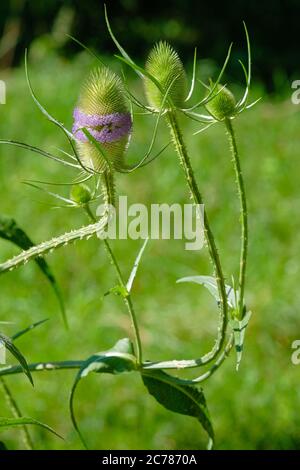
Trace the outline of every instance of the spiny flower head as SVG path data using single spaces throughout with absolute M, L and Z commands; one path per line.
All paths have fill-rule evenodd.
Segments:
M 167 43 L 161 41 L 152 48 L 146 63 L 146 71 L 152 75 L 159 83 L 163 91 L 163 94 L 149 78 L 145 78 L 145 85 L 146 95 L 149 103 L 154 109 L 158 110 L 161 108 L 164 95 L 169 88 L 168 98 L 170 98 L 175 107 L 181 108 L 183 107 L 187 89 L 186 76 L 183 65 L 176 51 Z
M 215 91 L 216 95 L 206 104 L 206 108 L 208 111 L 216 120 L 221 121 L 227 118 L 233 117 L 236 113 L 236 101 L 234 96 L 231 91 L 227 88 L 219 84 L 217 86 Z
M 78 184 L 76 184 L 72 186 L 70 194 L 71 200 L 80 205 L 82 204 L 86 204 L 91 200 L 92 196 L 91 190 L 90 189 L 86 184 L 82 183 Z
M 73 114 L 74 120 L 73 133 L 77 141 L 77 147 L 79 155 L 83 165 L 96 171 L 101 172 L 107 169 L 107 162 L 100 151 L 84 131 L 83 128 L 87 130 L 99 144 L 108 158 L 113 167 L 117 170 L 123 167 L 124 153 L 126 149 L 132 125 L 131 117 L 126 103 L 125 94 L 121 80 L 111 70 L 104 66 L 101 66 L 92 71 L 90 75 L 83 85 L 78 102 Z

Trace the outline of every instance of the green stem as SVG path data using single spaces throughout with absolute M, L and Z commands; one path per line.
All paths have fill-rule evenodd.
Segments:
M 183 379 L 175 376 L 171 376 L 173 382 L 183 385 L 196 385 L 206 380 L 212 376 L 216 372 L 226 359 L 229 355 L 232 348 L 234 344 L 234 339 L 232 334 L 228 341 L 226 346 L 215 362 L 206 372 L 194 379 Z M 143 373 L 146 373 L 147 375 L 151 375 L 151 371 L 155 371 L 156 367 L 152 367 L 151 363 L 144 363 L 143 368 Z
M 12 394 L 9 388 L 3 378 L 4 377 L 0 377 L 0 383 L 2 387 L 5 398 L 12 413 L 13 417 L 17 418 L 21 418 L 22 414 L 19 407 Z M 28 450 L 32 450 L 34 449 L 32 440 L 30 435 L 26 426 L 24 425 L 25 426 L 21 426 L 22 433 L 25 446 Z
M 203 374 L 197 378 L 188 380 L 173 376 L 170 376 L 174 382 L 180 383 L 186 385 L 190 385 L 197 384 L 206 380 L 214 374 L 228 356 L 233 346 L 233 335 L 231 335 L 226 346 L 214 364 Z M 28 364 L 28 367 L 31 372 L 35 372 L 65 370 L 81 369 L 87 361 L 81 360 L 71 360 L 69 361 L 38 362 L 36 363 Z M 25 373 L 21 365 L 17 365 L 15 366 L 8 366 L 0 369 L 0 377 L 4 376 Z M 143 373 L 150 375 L 155 368 L 150 365 L 153 363 L 146 363 L 148 362 L 142 364 L 142 368 Z
M 85 361 L 79 360 L 71 360 L 69 361 L 64 361 L 44 362 L 40 362 L 29 364 L 28 363 L 28 367 L 31 372 L 50 371 L 66 369 L 80 369 L 85 363 Z M 0 376 L 13 375 L 21 373 L 25 373 L 23 367 L 18 365 L 16 366 L 10 366 L 4 367 L 0 369 Z
M 131 321 L 132 327 L 134 332 L 136 345 L 136 351 L 137 361 L 139 365 L 142 363 L 142 347 L 139 329 L 136 316 L 131 297 L 126 288 L 126 283 L 121 272 L 117 261 L 111 249 L 109 242 L 105 239 L 104 241 L 106 249 L 110 258 L 112 264 L 115 268 L 120 284 L 125 292 L 128 293 L 122 297 L 127 308 Z
M 122 296 L 130 317 L 133 330 L 135 338 L 136 348 L 136 353 L 138 365 L 142 363 L 142 345 L 136 316 L 131 297 L 129 293 Z M 102 176 L 103 196 L 104 201 L 107 206 L 115 206 L 115 192 L 113 175 L 110 171 L 105 171 Z M 103 239 L 105 247 L 112 265 L 114 266 L 117 276 L 119 282 L 122 287 L 124 292 L 127 292 L 126 283 L 122 274 L 120 267 L 107 239 Z M 90 219 L 94 222 L 96 221 L 95 217 L 92 212 L 88 203 L 84 207 Z
M 220 301 L 220 321 L 217 340 L 211 351 L 201 358 L 201 364 L 205 364 L 213 360 L 219 353 L 224 345 L 228 320 L 228 314 L 227 299 L 224 278 L 219 256 L 212 231 L 211 230 L 208 218 L 206 211 L 204 211 L 204 226 L 205 236 L 211 260 L 214 267 L 214 273 L 217 283 Z M 203 199 L 198 187 L 187 151 L 177 119 L 176 112 L 175 110 L 169 110 L 167 116 L 168 123 L 170 127 L 175 148 L 177 152 L 184 171 L 186 180 L 193 199 L 194 203 L 199 205 L 203 205 Z
M 245 188 L 241 168 L 234 130 L 230 120 L 226 118 L 225 123 L 230 145 L 236 178 L 240 203 L 241 221 L 241 245 L 240 260 L 239 283 L 239 307 L 238 312 L 239 318 L 242 318 L 244 313 L 244 292 L 245 288 L 246 266 L 247 262 L 248 240 L 248 221 L 247 204 Z
M 5 262 L 0 264 L 0 274 L 10 271 L 32 260 L 51 252 L 60 247 L 73 243 L 78 240 L 88 239 L 92 236 L 98 234 L 103 233 L 107 224 L 107 219 L 103 216 L 97 223 L 88 225 L 83 227 L 53 238 L 52 239 L 30 248 L 24 251 Z

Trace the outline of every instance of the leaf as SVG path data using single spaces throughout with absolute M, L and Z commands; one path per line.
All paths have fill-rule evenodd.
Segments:
M 26 250 L 34 246 L 34 244 L 28 236 L 17 224 L 14 219 L 0 214 L 0 238 L 11 242 L 24 250 Z M 65 325 L 67 325 L 67 321 L 63 299 L 59 287 L 53 274 L 48 264 L 43 257 L 39 257 L 34 260 L 39 267 L 50 283 L 55 293 L 58 300 L 60 306 L 61 312 Z
M 0 451 L 4 450 L 8 450 L 8 449 L 5 444 L 4 442 L 0 441 Z
M 203 390 L 192 386 L 175 383 L 172 377 L 162 371 L 151 371 L 151 373 L 142 372 L 142 379 L 149 393 L 163 406 L 167 409 L 174 412 L 188 416 L 195 417 L 200 423 L 207 433 L 210 439 L 209 444 L 210 448 L 214 440 L 214 433 L 207 406 Z
M 130 61 L 125 58 L 118 55 L 115 55 L 116 58 L 122 62 L 123 62 L 133 69 L 134 71 L 140 75 L 145 76 L 154 83 L 161 93 L 164 94 L 164 91 L 159 81 L 151 74 L 145 69 L 143 67 L 139 66 L 132 61 Z M 167 101 L 170 105 L 172 108 L 172 104 L 171 99 L 167 99 Z
M 15 141 L 11 140 L 6 140 L 0 139 L 0 145 L 3 144 L 12 145 L 17 147 L 24 148 L 35 153 L 37 153 L 47 158 L 49 158 L 59 163 L 61 163 L 67 166 L 73 167 L 75 168 L 79 168 L 79 166 L 78 165 L 59 158 L 41 149 L 22 142 Z
M 127 283 L 126 288 L 129 294 L 131 292 L 134 280 L 136 276 L 138 268 L 139 265 L 143 254 L 149 240 L 149 238 L 146 238 L 136 258 L 133 268 L 131 272 Z
M 95 146 L 95 147 L 99 152 L 107 165 L 110 172 L 112 171 L 112 165 L 108 156 L 104 149 L 104 147 L 100 145 L 100 144 L 95 138 L 88 130 L 87 128 L 83 127 L 79 129 L 85 134 L 85 135 L 91 144 Z M 93 169 L 94 173 L 98 173 L 97 171 Z
M 82 47 L 87 52 L 93 57 L 97 59 L 101 64 L 105 66 L 104 62 L 103 62 L 99 56 L 86 46 L 76 38 L 69 34 L 66 34 L 66 36 L 70 38 L 73 41 Z
M 185 100 L 186 103 L 191 97 L 193 93 L 195 84 L 196 72 L 197 54 L 197 48 L 195 48 L 194 53 L 193 68 L 192 79 L 190 89 L 188 94 Z
M 79 437 L 85 448 L 87 448 L 87 445 L 78 426 L 74 411 L 74 397 L 76 389 L 80 380 L 91 372 L 117 374 L 130 371 L 135 370 L 137 365 L 132 343 L 128 338 L 120 339 L 110 350 L 104 352 L 100 352 L 93 355 L 84 362 L 77 374 L 71 391 L 69 404 L 71 419 L 74 427 L 79 436 Z
M 35 103 L 42 113 L 48 120 L 61 129 L 64 134 L 67 138 L 72 150 L 75 157 L 80 167 L 89 173 L 89 169 L 84 166 L 81 161 L 75 146 L 73 142 L 75 138 L 72 133 L 68 131 L 61 122 L 57 120 L 51 115 L 48 112 L 39 101 L 33 90 L 29 76 L 28 65 L 27 54 L 27 50 L 25 50 L 25 59 L 24 63 L 25 67 L 25 73 L 28 87 L 32 98 Z
M 44 319 L 30 325 L 24 329 L 16 333 L 12 336 L 12 340 L 16 340 L 17 339 L 28 332 L 40 325 L 48 321 L 48 319 Z
M 251 311 L 248 311 L 242 320 L 238 320 L 237 318 L 233 318 L 229 320 L 229 324 L 230 324 L 233 330 L 235 348 L 236 350 L 236 370 L 238 371 L 242 357 L 246 329 L 250 320 L 252 313 Z
M 41 427 L 45 429 L 54 434 L 60 438 L 63 439 L 63 437 L 61 436 L 49 426 L 29 417 L 13 418 L 8 418 L 0 417 L 0 428 L 3 427 L 13 427 L 21 425 L 21 426 L 28 425 L 36 425 Z
M 106 5 L 104 3 L 104 11 L 106 24 L 110 35 L 112 39 L 116 46 L 123 56 L 124 57 L 129 61 L 134 64 L 133 60 L 130 57 L 125 50 L 120 44 L 117 40 L 113 33 L 109 22 Z M 139 71 L 138 73 L 141 79 L 143 76 Z
M 185 277 L 178 280 L 177 279 L 177 283 L 181 283 L 188 282 L 194 283 L 202 285 L 208 289 L 209 291 L 218 302 L 220 302 L 219 294 L 218 290 L 217 283 L 214 277 L 208 276 L 188 276 L 190 277 Z M 237 305 L 236 304 L 236 300 L 238 300 L 238 293 L 234 291 L 232 287 L 228 285 L 225 285 L 226 292 L 227 296 L 227 301 L 230 308 L 235 309 Z
M 22 368 L 24 372 L 27 376 L 33 386 L 33 380 L 27 362 L 25 358 L 19 350 L 14 344 L 10 338 L 0 333 L 0 343 L 2 342 L 5 346 L 8 351 L 17 359 Z
M 191 107 L 186 109 L 185 111 L 192 111 L 198 107 L 207 103 L 217 95 L 219 93 L 214 93 L 217 88 L 218 84 L 219 84 L 227 66 L 229 59 L 230 59 L 231 51 L 233 44 L 231 43 L 228 50 L 223 66 L 218 76 L 216 81 L 207 96 L 199 102 L 194 105 Z

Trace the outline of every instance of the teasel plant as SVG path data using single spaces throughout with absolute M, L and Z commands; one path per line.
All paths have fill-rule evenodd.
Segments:
M 156 124 L 149 148 L 139 162 L 131 166 L 126 165 L 123 159 L 130 140 L 131 120 L 130 113 L 124 112 L 125 100 L 120 79 L 101 62 L 100 67 L 92 72 L 89 78 L 89 82 L 85 82 L 86 94 L 82 93 L 86 100 L 86 106 L 92 107 L 86 111 L 91 111 L 97 104 L 92 102 L 92 90 L 95 86 L 94 92 L 108 94 L 107 98 L 111 99 L 111 108 L 117 107 L 115 100 L 119 98 L 120 111 L 106 114 L 87 114 L 77 106 L 74 111 L 74 120 L 73 133 L 49 113 L 39 101 L 32 87 L 28 69 L 27 50 L 25 56 L 25 72 L 29 90 L 34 102 L 46 118 L 63 132 L 70 146 L 72 154 L 62 151 L 64 158 L 60 157 L 42 149 L 23 142 L 0 139 L 0 144 L 9 145 L 25 149 L 61 164 L 80 173 L 72 182 L 62 184 L 70 186 L 87 182 L 91 179 L 95 180 L 95 188 L 93 199 L 101 197 L 97 192 L 102 176 L 112 179 L 112 174 L 116 171 L 123 173 L 130 173 L 149 164 L 164 151 L 168 144 L 163 147 L 157 154 L 153 156 L 153 148 L 158 128 L 158 123 Z M 33 246 L 0 265 L 0 274 L 10 271 L 27 262 L 42 256 L 60 247 L 65 246 L 78 240 L 88 239 L 92 236 L 103 232 L 107 224 L 107 213 L 99 221 L 53 238 L 38 245 Z M 76 207 L 76 202 L 49 191 L 45 191 L 69 207 Z M 56 185 L 60 184 L 53 182 L 28 181 L 27 184 L 40 189 L 36 184 L 41 183 Z M 95 125 L 88 120 L 96 119 L 101 119 Z M 101 76 L 102 83 L 101 88 L 97 80 Z M 90 104 L 88 105 L 88 97 L 90 93 Z M 109 157 L 107 153 L 107 146 L 109 150 Z M 99 145 L 98 136 L 102 145 Z M 96 138 L 93 136 L 96 131 Z M 108 88 L 104 87 L 108 84 Z
M 143 103 L 129 90 L 127 83 L 106 67 L 98 56 L 99 64 L 88 76 L 79 93 L 79 99 L 73 113 L 74 121 L 72 132 L 47 112 L 33 90 L 28 72 L 27 53 L 25 57 L 25 68 L 27 81 L 32 98 L 44 115 L 63 132 L 71 148 L 71 153 L 64 152 L 62 158 L 42 149 L 17 141 L 0 140 L 0 144 L 14 145 L 51 159 L 76 171 L 78 176 L 66 185 L 70 186 L 70 194 L 68 198 L 44 188 L 43 183 L 47 185 L 57 183 L 30 181 L 26 183 L 47 193 L 68 207 L 83 210 L 89 220 L 89 224 L 39 244 L 21 244 L 18 236 L 7 237 L 8 231 L 4 229 L 4 237 L 26 250 L 0 265 L 0 275 L 34 259 L 54 287 L 52 273 L 44 258 L 46 254 L 62 246 L 97 234 L 104 246 L 116 274 L 117 284 L 107 293 L 121 296 L 128 311 L 133 329 L 134 343 L 128 338 L 120 339 L 110 350 L 96 353 L 84 360 L 70 360 L 29 364 L 14 343 L 19 336 L 30 331 L 44 321 L 38 322 L 11 338 L 1 335 L 0 339 L 19 361 L 19 365 L 0 367 L 0 380 L 14 417 L 11 425 L 21 425 L 25 444 L 29 448 L 33 447 L 27 428 L 27 424 L 37 424 L 53 432 L 47 425 L 23 417 L 2 377 L 24 372 L 32 382 L 32 372 L 72 369 L 77 370 L 69 401 L 71 420 L 84 446 L 89 448 L 77 421 L 74 406 L 75 393 L 79 382 L 91 372 L 116 374 L 127 372 L 138 372 L 148 392 L 168 410 L 196 418 L 209 436 L 208 448 L 212 449 L 214 442 L 214 431 L 203 391 L 199 385 L 215 373 L 235 346 L 237 354 L 237 369 L 240 364 L 245 332 L 250 316 L 244 301 L 248 236 L 247 203 L 238 150 L 231 120 L 254 104 L 247 105 L 251 79 L 251 54 L 248 33 L 245 25 L 248 50 L 248 70 L 242 65 L 246 78 L 246 89 L 243 97 L 237 102 L 227 87 L 220 83 L 229 60 L 232 46 L 230 45 L 224 64 L 216 81 L 206 85 L 207 90 L 203 99 L 191 106 L 187 104 L 193 96 L 197 80 L 196 75 L 197 58 L 195 50 L 191 84 L 188 90 L 184 66 L 175 50 L 165 42 L 157 43 L 149 54 L 145 67 L 137 65 L 114 36 L 105 8 L 105 17 L 109 33 L 120 53 L 117 58 L 135 71 L 143 81 L 147 102 Z M 192 282 L 204 285 L 216 299 L 220 316 L 217 337 L 211 350 L 200 358 L 150 362 L 143 359 L 141 337 L 132 298 L 134 282 L 148 239 L 143 243 L 127 280 L 120 268 L 119 264 L 105 233 L 111 215 L 110 208 L 115 206 L 115 177 L 117 173 L 130 173 L 149 164 L 159 157 L 166 148 L 172 145 L 178 156 L 192 200 L 197 205 L 205 203 L 194 173 L 179 121 L 180 114 L 204 125 L 198 133 L 219 122 L 223 123 L 228 134 L 241 208 L 241 248 L 239 281 L 237 287 L 233 279 L 232 286 L 225 284 L 225 275 L 207 212 L 204 212 L 204 231 L 209 255 L 214 272 L 214 276 L 193 276 L 182 278 L 178 282 Z M 136 164 L 130 166 L 126 163 L 134 121 L 134 107 L 141 108 L 143 113 L 154 116 L 154 124 L 148 150 Z M 157 153 L 153 155 L 159 127 L 162 120 L 166 121 L 170 131 L 170 140 Z M 171 374 L 167 370 L 182 370 L 207 366 L 205 371 L 193 379 Z M 98 221 L 90 204 L 101 198 L 104 203 L 104 211 Z M 89 53 L 96 55 L 79 41 L 72 38 Z M 202 114 L 197 111 L 203 106 L 209 114 Z M 231 330 L 228 334 L 228 323 Z
M 179 123 L 179 115 L 181 114 L 204 125 L 195 134 L 205 131 L 214 124 L 221 122 L 225 124 L 228 135 L 235 173 L 241 212 L 241 241 L 240 268 L 238 286 L 232 275 L 232 286 L 225 284 L 223 269 L 213 233 L 206 209 L 204 213 L 204 231 L 209 254 L 214 271 L 214 276 L 192 276 L 179 279 L 178 282 L 192 282 L 203 285 L 213 294 L 216 299 L 220 312 L 220 319 L 217 339 L 211 351 L 200 358 L 194 360 L 170 361 L 162 361 L 150 367 L 175 368 L 186 368 L 203 366 L 217 360 L 205 374 L 194 379 L 194 384 L 203 381 L 214 372 L 228 355 L 234 344 L 236 348 L 238 369 L 241 359 L 245 330 L 252 312 L 247 312 L 244 300 L 248 239 L 248 224 L 246 194 L 236 140 L 232 124 L 232 120 L 242 112 L 254 106 L 260 99 L 248 104 L 251 81 L 251 50 L 249 36 L 245 22 L 243 23 L 246 37 L 248 60 L 247 69 L 241 60 L 240 62 L 246 81 L 246 87 L 242 98 L 237 102 L 228 87 L 220 83 L 230 58 L 232 43 L 230 46 L 223 66 L 216 81 L 206 85 L 196 78 L 196 70 L 197 52 L 195 48 L 192 80 L 188 91 L 186 75 L 183 65 L 176 51 L 167 42 L 160 42 L 153 47 L 149 54 L 144 68 L 136 64 L 118 41 L 113 32 L 105 8 L 105 16 L 108 30 L 112 39 L 120 53 L 116 57 L 136 72 L 143 81 L 148 103 L 145 105 L 133 97 L 136 105 L 145 108 L 150 113 L 156 114 L 160 113 L 166 121 L 169 127 L 173 144 L 184 172 L 185 178 L 194 204 L 203 204 L 204 200 L 195 177 L 191 162 Z M 202 100 L 190 106 L 186 104 L 193 96 L 196 82 L 201 83 L 207 91 Z M 230 323 L 232 332 L 226 345 L 226 334 L 228 323 Z M 209 114 L 198 113 L 199 107 L 204 107 Z
M 121 83 L 117 76 L 103 65 L 91 72 L 80 93 L 78 102 L 73 114 L 74 118 L 72 133 L 50 115 L 35 97 L 29 78 L 26 56 L 26 75 L 32 96 L 44 114 L 64 132 L 72 148 L 73 155 L 68 155 L 72 160 L 62 160 L 40 149 L 19 142 L 1 141 L 4 143 L 28 149 L 59 162 L 81 171 L 80 177 L 71 183 L 70 198 L 65 198 L 54 192 L 46 190 L 49 195 L 54 197 L 68 207 L 83 209 L 90 220 L 91 224 L 57 238 L 36 246 L 28 242 L 28 249 L 0 266 L 2 274 L 11 269 L 21 266 L 24 262 L 35 259 L 44 273 L 53 282 L 54 278 L 42 256 L 50 251 L 80 238 L 87 238 L 96 232 L 101 239 L 109 218 L 109 207 L 115 204 L 115 190 L 114 177 L 116 170 L 129 173 L 149 163 L 160 154 L 150 157 L 158 127 L 160 112 L 157 117 L 149 148 L 138 164 L 129 167 L 125 164 L 123 158 L 128 145 L 132 125 Z M 98 353 L 83 361 L 64 361 L 29 364 L 14 343 L 20 333 L 10 338 L 0 335 L 5 347 L 11 351 L 19 362 L 19 366 L 7 366 L 0 369 L 0 378 L 2 382 L 4 376 L 25 372 L 32 382 L 32 372 L 49 371 L 64 369 L 78 369 L 70 397 L 70 411 L 72 422 L 84 446 L 88 447 L 76 420 L 74 408 L 74 397 L 78 382 L 92 371 L 112 374 L 135 371 L 139 373 L 149 393 L 168 409 L 183 414 L 195 417 L 202 425 L 209 436 L 209 446 L 212 446 L 214 435 L 203 391 L 178 382 L 176 377 L 172 377 L 156 367 L 151 371 L 151 362 L 143 362 L 141 340 L 131 294 L 140 261 L 148 240 L 143 243 L 127 281 L 121 271 L 117 260 L 105 236 L 103 241 L 110 260 L 116 271 L 118 284 L 109 291 L 122 297 L 129 313 L 134 332 L 135 344 L 128 338 L 121 339 L 111 350 Z M 26 426 L 30 424 L 37 424 L 52 432 L 52 429 L 43 424 L 22 416 L 11 393 L 4 383 L 3 388 L 6 396 L 10 398 L 11 411 L 15 417 L 18 412 L 18 418 L 3 418 L 3 426 L 21 425 L 26 447 L 33 447 Z M 3 224 L 2 237 L 8 239 L 22 248 L 20 228 L 10 220 Z M 105 214 L 97 222 L 90 205 L 100 194 L 104 200 Z M 87 184 L 90 178 L 96 179 L 94 192 Z M 39 189 L 42 182 L 31 181 L 26 183 Z M 40 322 L 27 328 L 23 334 L 33 330 Z

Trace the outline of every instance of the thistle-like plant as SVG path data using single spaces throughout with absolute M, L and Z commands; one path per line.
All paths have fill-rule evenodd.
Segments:
M 74 399 L 77 386 L 80 380 L 91 372 L 106 373 L 138 372 L 149 393 L 161 404 L 171 411 L 195 417 L 201 424 L 209 436 L 209 447 L 213 445 L 214 434 L 204 395 L 198 385 L 209 378 L 218 369 L 235 345 L 237 352 L 237 367 L 240 363 L 245 330 L 251 314 L 246 311 L 244 298 L 248 232 L 246 197 L 232 121 L 239 113 L 255 104 L 247 105 L 251 78 L 251 61 L 249 37 L 245 26 L 248 48 L 248 71 L 242 64 L 246 78 L 246 89 L 242 98 L 237 102 L 227 87 L 220 84 L 230 56 L 230 47 L 223 66 L 215 83 L 211 82 L 203 99 L 190 107 L 186 104 L 192 97 L 196 82 L 196 49 L 194 56 L 193 74 L 189 91 L 184 66 L 178 55 L 168 43 L 161 42 L 154 46 L 148 57 L 144 68 L 137 65 L 118 42 L 112 31 L 105 11 L 106 21 L 111 37 L 122 55 L 117 58 L 135 70 L 143 81 L 147 101 L 144 105 L 128 88 L 126 83 L 102 63 L 91 72 L 83 85 L 73 114 L 74 120 L 72 132 L 50 115 L 38 100 L 32 88 L 28 73 L 27 56 L 25 62 L 27 80 L 32 97 L 45 116 L 63 131 L 70 145 L 71 153 L 64 153 L 64 157 L 59 157 L 36 147 L 16 141 L 1 140 L 0 143 L 22 147 L 67 166 L 76 171 L 76 176 L 70 183 L 70 196 L 66 197 L 43 188 L 40 182 L 32 181 L 26 183 L 43 190 L 66 206 L 83 210 L 91 223 L 85 226 L 35 246 L 27 245 L 25 251 L 0 265 L 1 274 L 33 259 L 41 261 L 40 256 L 78 239 L 88 238 L 95 234 L 101 235 L 105 229 L 109 218 L 109 207 L 115 204 L 115 177 L 117 172 L 130 173 L 152 162 L 171 142 L 166 143 L 156 155 L 152 155 L 160 123 L 163 118 L 169 126 L 172 142 L 184 172 L 184 176 L 192 199 L 195 204 L 203 204 L 204 200 L 194 173 L 178 118 L 180 114 L 204 124 L 204 129 L 218 122 L 224 122 L 229 137 L 236 176 L 241 207 L 242 231 L 239 284 L 230 286 L 225 284 L 224 272 L 207 212 L 204 213 L 204 231 L 214 276 L 197 276 L 182 278 L 177 282 L 193 282 L 204 285 L 216 298 L 220 314 L 217 338 L 211 350 L 203 356 L 195 359 L 166 361 L 143 361 L 142 345 L 137 318 L 133 305 L 132 292 L 137 271 L 148 240 L 143 243 L 127 281 L 121 269 L 109 241 L 103 240 L 109 259 L 116 273 L 117 283 L 109 292 L 121 296 L 128 311 L 133 328 L 134 344 L 127 338 L 119 340 L 112 349 L 94 354 L 86 360 L 52 362 L 28 364 L 14 344 L 15 339 L 39 324 L 35 324 L 11 338 L 0 334 L 0 338 L 21 364 L 0 369 L 0 382 L 19 425 L 40 424 L 24 420 L 2 376 L 25 372 L 31 381 L 31 373 L 43 370 L 78 369 L 70 396 L 70 413 L 73 424 L 83 443 L 87 446 L 76 420 L 74 408 Z M 148 150 L 138 163 L 130 167 L 126 163 L 134 116 L 133 106 L 141 108 L 146 114 L 153 115 L 155 120 Z M 201 375 L 193 379 L 180 378 L 164 371 L 201 367 L 210 365 Z M 106 208 L 99 221 L 93 214 L 92 202 L 102 197 Z M 24 437 L 28 447 L 32 447 L 27 428 L 23 428 Z M 44 265 L 40 263 L 40 267 L 53 283 L 53 279 Z M 201 114 L 196 111 L 204 105 L 209 114 Z M 8 231 L 4 230 L 1 236 L 8 239 Z M 93 190 L 89 184 L 94 181 Z M 228 335 L 228 322 L 231 330 Z

